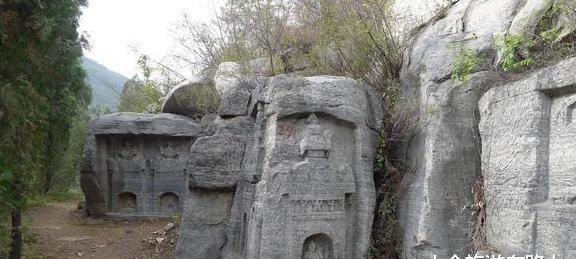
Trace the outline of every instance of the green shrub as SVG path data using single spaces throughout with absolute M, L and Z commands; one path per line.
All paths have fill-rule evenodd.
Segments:
M 467 81 L 471 73 L 477 68 L 481 61 L 478 55 L 477 51 L 469 48 L 461 48 L 460 50 L 452 71 L 451 79 L 461 81 Z
M 497 43 L 497 47 L 500 49 L 502 54 L 500 66 L 504 71 L 508 72 L 517 70 L 522 67 L 526 67 L 535 62 L 531 57 L 523 57 L 518 53 L 522 49 L 527 49 L 535 45 L 534 41 L 527 39 L 521 35 L 513 34 L 508 34 L 501 38 Z

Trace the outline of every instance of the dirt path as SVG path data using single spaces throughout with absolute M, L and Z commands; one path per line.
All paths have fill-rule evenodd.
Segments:
M 29 210 L 32 220 L 32 229 L 36 236 L 44 258 L 49 259 L 80 258 L 124 259 L 154 258 L 147 255 L 143 240 L 153 232 L 163 228 L 170 221 L 166 220 L 143 220 L 93 219 L 84 217 L 81 212 L 77 210 L 75 202 L 51 204 L 40 208 L 34 208 Z

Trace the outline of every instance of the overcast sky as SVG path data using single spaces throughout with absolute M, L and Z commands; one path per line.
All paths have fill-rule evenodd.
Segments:
M 86 31 L 90 37 L 91 50 L 85 51 L 85 56 L 89 57 L 111 69 L 128 77 L 132 76 L 137 70 L 136 61 L 137 57 L 131 46 L 137 47 L 142 54 L 147 54 L 155 59 L 159 59 L 169 52 L 174 43 L 174 38 L 171 34 L 171 30 L 176 22 L 186 13 L 195 20 L 208 23 L 225 0 L 89 0 L 89 6 L 83 9 L 83 14 L 80 21 L 80 32 Z

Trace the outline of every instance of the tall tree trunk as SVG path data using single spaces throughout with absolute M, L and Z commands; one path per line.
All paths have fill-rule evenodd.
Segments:
M 11 248 L 9 256 L 9 259 L 20 259 L 22 251 L 22 244 L 21 221 L 21 208 L 15 208 L 11 214 L 11 244 Z

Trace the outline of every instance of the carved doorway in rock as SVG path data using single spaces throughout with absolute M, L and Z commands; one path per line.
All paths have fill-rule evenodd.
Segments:
M 137 211 L 137 197 L 134 193 L 128 192 L 123 192 L 118 195 L 118 208 L 119 212 L 126 213 L 133 213 Z
M 302 259 L 334 259 L 334 255 L 333 244 L 332 239 L 328 235 L 324 234 L 315 234 L 305 239 L 302 249 Z
M 179 197 L 175 194 L 171 192 L 163 193 L 160 197 L 160 206 L 161 212 L 166 213 L 175 213 L 179 212 Z

